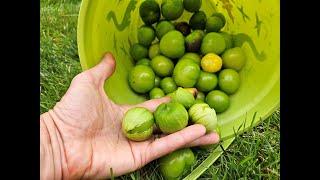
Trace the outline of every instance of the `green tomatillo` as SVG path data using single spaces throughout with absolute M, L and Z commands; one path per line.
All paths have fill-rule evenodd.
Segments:
M 155 76 L 155 82 L 154 87 L 160 87 L 160 84 L 161 78 L 157 76 Z
M 160 171 L 163 177 L 167 180 L 171 180 L 175 179 L 176 180 L 181 179 L 181 177 L 184 173 L 188 171 L 195 162 L 196 158 L 190 148 L 183 148 L 185 149 L 180 149 L 173 152 L 165 156 L 160 158 L 159 161 Z
M 163 91 L 167 94 L 174 92 L 177 88 L 177 86 L 172 77 L 167 77 L 163 78 L 160 82 L 160 86 Z
M 139 8 L 139 13 L 142 20 L 145 24 L 149 25 L 154 24 L 154 23 L 159 21 L 160 17 L 161 17 L 159 4 L 154 0 L 149 0 L 142 2 Z
M 160 98 L 165 96 L 165 94 L 162 89 L 156 87 L 152 89 L 149 93 L 150 100 L 151 99 L 155 99 Z
M 202 4 L 202 0 L 183 0 L 184 7 L 187 11 L 191 12 L 195 12 L 199 11 L 199 8 L 200 10 Z
M 156 29 L 156 33 L 158 40 L 162 40 L 161 39 L 164 35 L 170 31 L 175 30 L 175 26 L 169 21 L 162 20 L 162 22 L 161 20 L 158 24 L 157 22 Z
M 148 53 L 149 58 L 151 59 L 158 55 L 160 55 L 160 47 L 159 43 L 154 43 L 156 44 L 152 44 L 149 48 Z
M 201 44 L 201 51 L 203 54 L 214 53 L 218 55 L 222 53 L 225 49 L 226 47 L 226 43 L 224 38 L 221 34 L 214 32 L 209 32 L 211 33 L 207 33 L 204 37 Z
M 207 18 L 205 13 L 202 11 L 198 11 L 194 13 L 191 17 L 189 21 L 189 24 L 190 26 L 193 30 L 198 29 L 204 30 L 206 25 Z
M 182 87 L 187 88 L 193 87 L 196 83 L 199 77 L 200 73 L 200 68 L 198 64 L 194 63 L 194 61 L 190 59 L 183 59 L 179 61 L 174 68 L 173 73 L 173 78 L 177 85 Z
M 172 97 L 172 101 L 173 101 L 177 102 L 181 104 L 187 109 L 188 109 L 193 105 L 195 100 L 194 96 L 189 90 L 179 87 L 178 88 L 174 93 L 173 93 L 171 97 Z
M 197 89 L 204 92 L 208 92 L 212 90 L 216 87 L 218 83 L 218 79 L 217 75 L 216 75 L 212 73 L 201 71 L 200 74 L 199 78 L 196 85 Z
M 220 72 L 218 77 L 219 81 L 219 85 L 220 89 L 229 95 L 234 94 L 239 89 L 240 85 L 240 76 L 237 71 L 236 71 L 232 69 L 225 69 Z
M 155 38 L 155 32 L 153 28 L 149 26 L 145 26 L 145 25 L 141 27 L 138 30 L 138 40 L 140 44 L 146 47 L 150 46 L 153 41 Z
M 137 65 L 130 71 L 129 76 L 129 84 L 130 86 L 135 92 L 140 93 L 145 93 L 149 91 L 154 87 L 155 81 L 155 75 L 151 67 L 144 65 Z
M 148 110 L 144 108 L 140 107 L 136 107 L 127 111 L 124 116 L 122 123 L 122 130 L 125 136 L 129 139 L 135 141 L 143 141 L 151 137 L 152 133 L 153 133 L 154 119 L 153 114 Z
M 194 30 L 193 32 L 186 36 L 185 41 L 186 51 L 189 52 L 198 52 L 200 49 L 203 38 L 205 35 L 204 31 L 200 30 Z
M 136 65 L 143 65 L 150 66 L 151 61 L 149 59 L 145 58 L 141 59 L 136 62 Z
M 132 57 L 135 61 L 137 61 L 144 58 L 147 58 L 148 54 L 148 49 L 142 45 L 138 43 L 136 43 L 132 45 L 130 51 L 130 53 Z
M 167 33 L 161 38 L 160 43 L 160 50 L 161 54 L 165 55 L 165 56 L 173 59 L 182 57 L 185 53 L 185 42 L 184 37 L 182 33 L 176 30 L 174 30 Z
M 196 124 L 201 124 L 206 127 L 206 129 L 207 133 L 212 132 L 219 132 L 219 128 L 217 120 L 217 116 L 215 110 L 205 103 L 198 103 L 191 106 L 191 108 L 189 110 L 189 115 L 192 122 Z
M 170 20 L 175 20 L 179 18 L 182 14 L 184 10 L 183 3 L 183 1 L 181 0 L 163 0 L 161 6 L 161 12 L 163 16 L 165 19 Z
M 151 66 L 155 73 L 160 77 L 162 77 L 171 76 L 174 68 L 174 63 L 168 58 L 164 56 L 160 55 L 159 55 L 155 57 L 151 60 Z
M 229 108 L 230 104 L 229 96 L 225 93 L 222 91 L 218 90 L 214 90 L 210 92 L 207 95 L 205 100 L 208 105 L 212 108 L 218 113 L 221 113 L 225 111 Z
M 154 114 L 156 124 L 162 132 L 166 134 L 170 134 L 178 131 L 184 128 L 188 125 L 188 120 L 189 116 L 187 111 L 183 105 L 179 103 L 175 102 L 170 102 L 168 103 L 164 103 L 158 106 Z
M 184 55 L 181 59 L 185 59 L 186 58 L 191 59 L 197 64 L 200 66 L 201 59 L 200 55 L 196 53 L 189 52 L 185 54 Z

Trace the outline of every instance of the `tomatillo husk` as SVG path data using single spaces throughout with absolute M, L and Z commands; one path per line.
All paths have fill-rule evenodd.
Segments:
M 125 136 L 129 139 L 135 141 L 143 141 L 151 137 L 151 136 L 153 132 L 154 119 L 153 115 L 148 109 L 140 107 L 136 107 L 127 111 L 124 116 L 122 123 L 122 130 Z

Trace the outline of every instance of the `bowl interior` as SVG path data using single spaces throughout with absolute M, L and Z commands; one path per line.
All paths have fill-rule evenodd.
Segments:
M 229 109 L 218 116 L 218 120 L 221 126 L 221 137 L 225 139 L 234 135 L 236 132 L 244 130 L 250 126 L 255 124 L 269 115 L 279 106 L 280 86 L 280 12 L 280 0 L 259 0 L 251 1 L 239 0 L 235 2 L 230 0 L 202 0 L 202 5 L 201 9 L 208 15 L 216 11 L 223 13 L 227 21 L 223 31 L 233 33 L 237 46 L 241 47 L 246 53 L 247 59 L 247 63 L 240 73 L 242 83 L 238 92 L 231 96 L 231 105 Z M 130 44 L 137 42 L 137 28 L 143 24 L 139 16 L 139 7 L 142 0 L 97 0 L 91 1 L 87 0 L 83 0 L 80 11 L 78 26 L 78 43 L 80 59 L 83 70 L 90 68 L 97 64 L 100 60 L 103 54 L 108 51 L 113 53 L 116 59 L 116 69 L 114 74 L 107 81 L 104 88 L 108 96 L 115 102 L 119 104 L 135 104 L 145 101 L 145 97 L 134 93 L 130 88 L 127 82 L 128 71 L 134 66 L 134 62 L 129 54 Z M 192 14 L 184 10 L 183 16 L 176 21 L 188 21 Z M 162 0 L 157 0 L 160 4 Z

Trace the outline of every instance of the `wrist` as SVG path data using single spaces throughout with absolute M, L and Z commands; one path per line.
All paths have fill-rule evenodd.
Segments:
M 55 118 L 57 118 L 53 111 L 48 111 L 50 112 L 45 113 L 40 116 L 40 175 L 41 179 L 64 179 L 68 177 L 68 173 L 63 142 L 60 132 L 55 123 Z

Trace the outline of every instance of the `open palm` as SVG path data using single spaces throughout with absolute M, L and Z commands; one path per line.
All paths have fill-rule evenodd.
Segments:
M 61 100 L 50 113 L 55 115 L 54 122 L 57 129 L 61 136 L 63 147 L 62 147 L 66 163 L 63 176 L 72 179 L 84 178 L 94 179 L 110 177 L 112 171 L 115 176 L 121 175 L 138 169 L 145 165 L 151 161 L 182 147 L 204 145 L 216 143 L 219 139 L 218 135 L 214 133 L 205 135 L 205 127 L 201 125 L 193 125 L 173 134 L 157 138 L 154 137 L 149 140 L 141 142 L 136 142 L 128 140 L 122 133 L 121 128 L 121 123 L 124 113 L 133 106 L 114 104 L 106 95 L 103 88 L 105 80 L 114 72 L 115 66 L 115 62 L 112 54 L 106 54 L 100 64 L 76 76 L 73 80 L 67 92 Z M 138 106 L 147 108 L 153 112 L 160 103 L 171 101 L 168 97 L 152 100 L 134 106 Z

